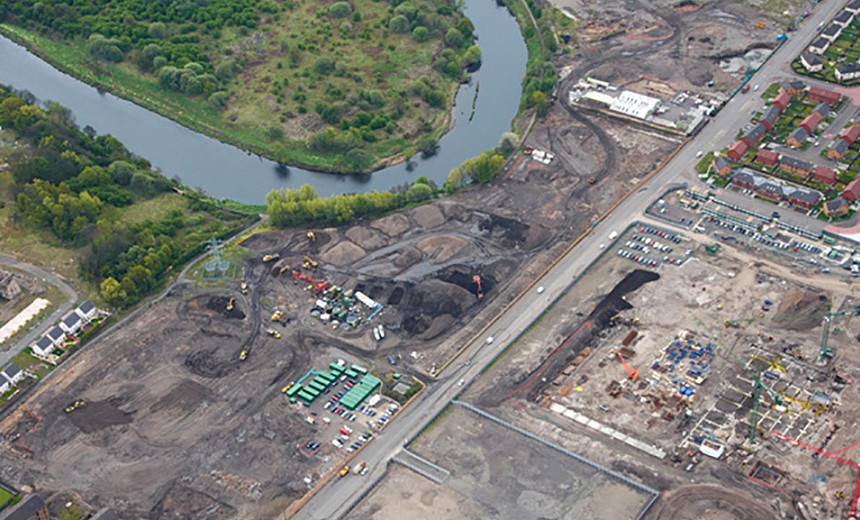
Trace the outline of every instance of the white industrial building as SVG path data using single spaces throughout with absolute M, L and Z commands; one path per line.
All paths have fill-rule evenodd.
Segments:
M 622 91 L 620 95 L 615 99 L 610 107 L 610 110 L 625 114 L 639 119 L 648 120 L 654 112 L 660 105 L 660 100 L 656 98 L 629 91 Z

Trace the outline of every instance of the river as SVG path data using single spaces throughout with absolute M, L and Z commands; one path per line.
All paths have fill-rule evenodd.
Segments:
M 482 52 L 482 67 L 472 75 L 472 81 L 459 89 L 453 111 L 454 127 L 440 140 L 438 152 L 430 158 L 413 157 L 411 168 L 405 163 L 364 175 L 329 174 L 282 166 L 186 128 L 173 121 L 116 96 L 104 93 L 61 72 L 12 41 L 0 36 L 0 82 L 18 90 L 28 90 L 41 102 L 56 101 L 71 109 L 79 126 L 92 126 L 99 134 L 111 134 L 124 143 L 133 153 L 146 158 L 168 178 L 178 177 L 187 186 L 200 189 L 218 199 L 229 198 L 243 203 L 261 204 L 269 190 L 280 188 L 295 188 L 305 184 L 311 184 L 320 196 L 344 193 L 385 190 L 423 175 L 441 185 L 446 181 L 448 172 L 463 161 L 497 145 L 501 134 L 509 129 L 518 107 L 527 57 L 527 50 L 515 20 L 505 8 L 497 5 L 495 0 L 465 0 L 465 13 L 473 22 Z M 473 119 L 469 121 L 476 85 L 480 85 Z

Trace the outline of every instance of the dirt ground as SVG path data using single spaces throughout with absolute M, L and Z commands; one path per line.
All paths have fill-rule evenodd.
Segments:
M 562 519 L 625 520 L 634 517 L 650 499 L 646 494 L 613 479 L 595 469 L 561 453 L 458 406 L 454 407 L 410 446 L 410 450 L 445 468 L 452 474 L 440 485 L 395 465 L 385 480 L 349 517 L 356 519 L 426 518 L 440 514 L 440 518 L 499 519 Z

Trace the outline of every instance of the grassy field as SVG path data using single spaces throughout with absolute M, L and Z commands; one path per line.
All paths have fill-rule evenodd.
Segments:
M 342 18 L 331 17 L 323 4 L 309 0 L 294 0 L 260 14 L 257 30 L 230 25 L 213 32 L 168 24 L 171 35 L 197 37 L 199 50 L 207 55 L 212 66 L 232 60 L 240 71 L 220 85 L 229 97 L 224 109 L 207 100 L 206 95 L 191 96 L 165 90 L 159 84 L 156 71 L 144 74 L 130 58 L 118 63 L 101 62 L 89 55 L 85 39 L 64 40 L 18 26 L 0 24 L 0 29 L 40 53 L 60 68 L 90 84 L 98 85 L 173 119 L 193 129 L 289 163 L 334 170 L 349 170 L 352 163 L 344 160 L 346 149 L 331 151 L 311 151 L 305 139 L 331 125 L 341 133 L 353 128 L 353 142 L 348 146 L 368 152 L 375 163 L 389 158 L 414 155 L 419 138 L 438 138 L 448 125 L 448 113 L 460 79 L 460 72 L 443 74 L 444 62 L 435 64 L 445 46 L 445 28 L 455 25 L 460 15 L 446 12 L 436 0 L 413 0 L 419 14 L 402 33 L 393 32 L 388 23 L 398 14 L 389 2 L 374 0 L 352 0 L 353 14 Z M 415 38 L 412 32 L 419 20 L 434 20 L 429 39 Z M 417 90 L 421 83 L 443 94 L 442 101 L 432 106 Z M 462 67 L 462 58 L 470 43 L 450 48 Z M 322 56 L 332 59 L 325 72 L 318 62 Z M 319 114 L 328 109 L 325 120 Z
M 4 488 L 0 487 L 0 510 L 4 507 L 14 498 L 13 494 Z

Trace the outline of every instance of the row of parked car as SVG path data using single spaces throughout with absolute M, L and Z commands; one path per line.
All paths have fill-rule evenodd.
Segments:
M 675 243 L 680 243 L 681 239 L 678 235 L 668 231 L 653 227 L 649 226 L 642 226 L 639 228 L 639 232 L 642 233 L 655 235 L 668 240 Z
M 672 252 L 673 248 L 659 242 L 647 236 L 641 236 L 637 234 L 632 234 L 632 241 L 628 241 L 626 245 L 635 249 L 640 249 L 634 246 L 644 247 L 649 247 L 662 252 Z M 645 245 L 644 246 L 634 243 L 638 241 Z

